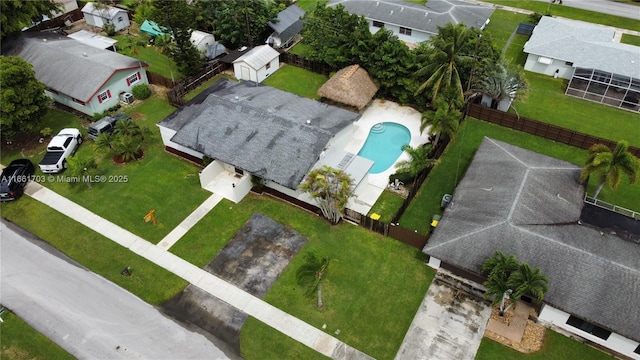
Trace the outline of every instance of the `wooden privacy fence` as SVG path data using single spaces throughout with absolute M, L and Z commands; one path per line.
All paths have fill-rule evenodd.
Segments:
M 468 109 L 467 116 L 531 134 L 583 149 L 587 149 L 596 144 L 603 144 L 613 149 L 616 145 L 616 142 L 567 129 L 557 126 L 539 121 L 523 117 L 518 118 L 518 116 L 513 114 L 471 103 Z M 640 149 L 633 147 L 629 147 L 628 151 L 638 157 L 640 157 Z
M 280 54 L 280 62 L 282 62 L 311 71 L 317 73 L 327 76 L 332 72 L 338 71 L 337 70 L 322 62 L 316 62 L 308 60 L 300 55 L 285 52 Z
M 158 85 L 167 88 L 172 88 L 174 87 L 179 83 L 175 81 L 167 78 L 159 74 L 149 71 L 147 71 L 147 77 L 150 84 Z
M 68 21 L 72 23 L 83 19 L 83 14 L 80 8 L 78 8 L 60 16 L 46 21 L 43 21 L 32 27 L 26 30 L 26 32 L 37 32 L 49 29 L 59 28 L 67 26 L 66 22 Z
M 168 97 L 170 104 L 176 107 L 181 107 L 187 102 L 183 99 L 185 95 L 213 77 L 221 73 L 227 69 L 229 65 L 216 60 L 208 65 L 200 72 L 178 83 L 168 92 Z
M 404 243 L 422 250 L 427 243 L 428 237 L 417 232 L 417 231 L 404 228 L 398 225 L 385 223 L 379 220 L 376 220 L 347 208 L 345 211 L 345 218 L 350 221 L 357 224 L 362 227 L 374 232 L 387 236 Z

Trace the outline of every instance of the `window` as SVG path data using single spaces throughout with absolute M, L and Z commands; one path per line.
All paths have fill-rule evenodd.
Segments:
M 553 60 L 553 59 L 547 57 L 539 56 L 537 62 L 540 63 L 548 65 L 552 64 Z
M 412 30 L 408 28 L 402 27 L 400 27 L 399 32 L 404 35 L 411 36 L 412 34 Z
M 565 324 L 572 326 L 602 339 L 607 340 L 610 335 L 611 335 L 611 331 L 601 328 L 584 320 L 578 318 L 572 315 L 571 315 Z
M 141 79 L 140 71 L 130 76 L 126 79 L 127 85 L 129 86 L 135 83 Z
M 123 22 L 123 17 L 121 16 L 118 17 L 118 22 Z
M 265 66 L 266 71 L 267 70 L 270 69 L 271 65 L 271 63 L 267 63 Z
M 110 98 L 111 98 L 111 94 L 109 90 L 106 91 L 97 95 L 97 100 L 98 98 L 99 103 L 102 103 Z
M 373 27 L 382 28 L 384 28 L 384 23 L 382 22 L 373 20 Z

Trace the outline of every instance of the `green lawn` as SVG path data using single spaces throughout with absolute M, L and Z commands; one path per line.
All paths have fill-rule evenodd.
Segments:
M 313 99 L 319 99 L 317 92 L 320 87 L 328 80 L 328 77 L 298 67 L 285 64 L 277 71 L 264 80 L 263 84 L 296 94 L 301 96 Z
M 490 23 L 486 26 L 485 31 L 490 34 L 495 47 L 502 50 L 507 43 L 508 40 L 517 27 L 520 22 L 530 23 L 529 15 L 516 13 L 509 11 L 496 9 L 490 18 Z
M 75 156 L 95 156 L 98 160 L 98 173 L 107 176 L 126 176 L 126 181 L 122 183 L 95 183 L 92 190 L 81 184 L 70 184 L 61 180 L 55 175 L 53 181 L 46 181 L 42 184 L 99 215 L 152 242 L 157 243 L 206 199 L 211 193 L 201 189 L 198 176 L 199 167 L 165 152 L 156 123 L 175 110 L 163 99 L 151 97 L 139 106 L 125 109 L 136 122 L 152 131 L 152 135 L 145 149 L 145 156 L 141 160 L 121 165 L 115 164 L 109 156 L 95 150 L 93 143 L 88 137 Z M 78 127 L 81 122 L 69 114 L 62 115 L 55 113 L 53 117 L 63 122 L 55 127 L 67 126 Z M 2 162 L 7 163 L 15 158 L 24 156 L 19 152 L 2 151 Z M 143 216 L 154 208 L 158 226 L 143 222 Z M 46 144 L 42 144 L 40 148 L 29 155 L 34 164 L 40 161 Z
M 469 118 L 467 118 L 460 128 L 457 138 L 447 148 L 439 163 L 431 172 L 429 176 L 399 221 L 400 225 L 406 228 L 416 229 L 423 234 L 427 234 L 430 230 L 429 221 L 433 214 L 441 213 L 440 204 L 442 196 L 446 193 L 453 194 L 456 185 L 462 178 L 484 136 L 489 137 L 579 165 L 583 165 L 587 155 L 587 151 L 496 125 Z M 617 190 L 613 191 L 605 186 L 598 199 L 640 212 L 640 185 L 629 185 L 624 178 Z M 593 176 L 587 191 L 592 194 L 596 187 L 596 180 Z
M 183 78 L 183 74 L 179 72 L 176 63 L 171 59 L 161 53 L 159 48 L 155 46 L 138 46 L 135 52 L 127 55 L 129 56 L 143 61 L 151 65 L 146 69 L 170 79 L 174 79 L 177 81 Z M 124 35 L 114 36 L 113 38 L 123 43 L 125 37 L 136 36 L 131 34 L 129 35 Z M 146 35 L 138 35 L 144 37 Z
M 553 16 L 557 16 L 599 24 L 639 31 L 640 31 L 640 22 L 634 19 L 585 10 L 551 3 L 548 1 L 524 0 L 487 0 L 487 2 L 495 4 L 534 11 L 545 14 L 548 10 Z
M 558 360 L 579 359 L 597 360 L 614 359 L 614 357 L 551 330 L 547 330 L 544 346 L 540 351 L 529 354 L 524 354 L 500 344 L 487 338 L 483 338 L 475 358 L 477 360 L 501 360 L 505 359 L 514 360 Z
M 405 200 L 399 195 L 385 189 L 371 209 L 368 214 L 369 216 L 374 213 L 381 215 L 380 221 L 387 223 L 391 222 L 394 216 L 402 205 Z
M 2 313 L 2 318 L 4 322 L 0 323 L 0 358 L 10 360 L 56 360 L 75 359 L 74 357 L 52 341 L 34 329 L 10 311 Z
M 624 43 L 636 46 L 640 46 L 640 36 L 633 35 L 629 34 L 622 34 L 621 43 Z
M 304 44 L 300 42 L 301 43 L 296 44 L 293 48 L 291 48 L 289 52 L 293 54 L 299 55 L 304 57 L 308 54 L 310 47 L 309 45 Z
M 640 147 L 640 114 L 625 110 L 565 95 L 566 80 L 553 78 L 546 75 L 530 72 L 526 72 L 526 76 L 529 82 L 531 89 L 527 99 L 513 103 L 520 115 L 584 133 L 616 141 L 626 138 L 632 146 Z
M 198 266 L 202 266 L 211 260 L 253 213 L 260 212 L 293 229 L 308 238 L 308 242 L 271 288 L 264 300 L 320 329 L 326 323 L 328 332 L 350 345 L 378 359 L 393 359 L 434 275 L 433 271 L 423 265 L 423 256 L 418 250 L 393 239 L 384 237 L 347 223 L 333 227 L 316 215 L 295 208 L 266 196 L 250 194 L 237 205 L 224 200 L 188 232 L 170 251 Z M 281 358 L 286 359 L 298 358 L 300 349 L 296 347 L 289 350 L 289 346 L 275 340 L 280 337 L 272 330 L 257 323 L 243 328 L 241 334 L 243 356 L 247 359 Z M 332 259 L 323 288 L 324 309 L 317 309 L 314 297 L 306 297 L 295 281 L 295 271 L 301 263 L 304 254 L 313 250 Z M 333 333 L 340 328 L 339 336 Z

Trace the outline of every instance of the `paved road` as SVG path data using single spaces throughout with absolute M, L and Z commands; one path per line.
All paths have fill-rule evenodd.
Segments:
M 630 4 L 620 3 L 610 0 L 563 0 L 563 6 L 573 7 L 608 14 L 640 20 L 640 6 L 635 6 Z M 551 0 L 537 0 L 539 1 L 548 2 Z
M 77 265 L 54 249 L 12 224 L 6 224 L 4 220 L 0 224 L 0 258 L 1 284 L 0 302 L 32 326 L 76 357 L 86 359 L 227 359 L 238 357 L 227 355 L 211 341 L 201 334 L 188 330 L 127 291 L 99 276 Z

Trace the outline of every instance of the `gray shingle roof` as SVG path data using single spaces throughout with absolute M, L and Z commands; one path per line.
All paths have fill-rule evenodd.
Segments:
M 465 176 L 456 189 L 451 207 L 446 210 L 441 220 L 423 251 L 445 262 L 479 273 L 483 262 L 497 250 L 516 255 L 518 259 L 540 269 L 549 277 L 550 289 L 544 300 L 550 305 L 634 340 L 640 341 L 640 325 L 633 314 L 640 314 L 640 245 L 577 223 L 581 212 L 584 190 L 579 181 L 580 167 L 495 140 L 484 138 Z
M 640 47 L 616 42 L 613 40 L 615 29 L 593 24 L 566 19 L 543 16 L 535 28 L 532 35 L 524 47 L 524 52 L 570 62 L 576 67 L 600 70 L 636 78 L 640 78 Z
M 31 33 L 23 35 L 12 44 L 12 48 L 7 55 L 18 55 L 34 66 L 36 78 L 50 88 L 77 99 L 88 102 L 95 93 L 119 70 L 132 69 L 147 65 L 127 56 L 110 51 L 93 47 L 59 34 L 51 33 Z
M 171 140 L 174 142 L 240 168 L 265 179 L 273 181 L 294 190 L 318 159 L 320 154 L 331 138 L 348 125 L 359 118 L 360 114 L 348 111 L 266 86 L 257 86 L 252 82 L 244 82 L 238 83 L 222 79 L 182 108 L 177 110 L 157 125 L 178 131 Z
M 274 22 L 271 21 L 267 24 L 277 33 L 278 33 L 283 42 L 286 42 L 301 31 L 303 27 L 303 23 L 301 18 L 305 13 L 297 4 L 293 4 L 279 13 L 277 17 L 278 21 Z
M 380 21 L 386 23 L 423 31 L 432 34 L 438 34 L 438 26 L 442 27 L 449 23 L 457 24 L 464 23 L 470 27 L 481 28 L 495 10 L 491 7 L 467 3 L 455 0 L 429 0 L 426 5 L 422 5 L 400 1 L 388 0 L 331 0 L 329 6 L 343 5 L 347 11 L 353 14 L 361 15 L 368 19 Z

